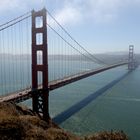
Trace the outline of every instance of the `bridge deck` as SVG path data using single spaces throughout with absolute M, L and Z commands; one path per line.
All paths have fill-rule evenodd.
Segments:
M 63 78 L 63 79 L 53 81 L 49 82 L 49 87 L 48 87 L 50 91 L 51 91 L 64 86 L 77 81 L 88 77 L 102 72 L 113 68 L 128 64 L 129 63 L 118 63 L 120 64 L 109 65 L 111 66 L 104 67 L 97 69 L 92 70 L 80 73 L 78 73 L 78 74 Z M 31 92 L 31 86 L 30 88 L 26 88 L 26 89 L 15 92 L 0 98 L 0 102 L 12 101 L 18 103 L 26 100 L 31 98 L 32 97 Z M 41 85 L 39 87 L 41 90 Z

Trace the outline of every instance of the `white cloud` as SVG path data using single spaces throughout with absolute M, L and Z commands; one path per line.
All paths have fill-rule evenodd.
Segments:
M 76 9 L 72 7 L 66 7 L 68 6 L 65 7 L 62 9 L 56 12 L 58 14 L 55 14 L 55 17 L 57 21 L 59 21 L 60 24 L 65 25 L 63 24 L 68 24 L 69 22 L 73 24 L 77 23 L 77 20 L 78 22 L 81 18 L 81 13 Z
M 48 9 L 50 9 L 53 7 L 57 8 L 58 9 L 53 9 L 55 18 L 62 24 L 66 24 L 70 22 L 70 24 L 76 24 L 82 21 L 90 20 L 90 21 L 100 23 L 108 22 L 112 21 L 118 17 L 120 9 L 128 5 L 132 5 L 136 4 L 136 5 L 140 4 L 140 0 L 95 0 L 61 0 L 61 3 L 60 0 L 11 0 L 0 0 L 0 15 L 3 15 L 3 13 L 7 13 L 13 11 L 22 12 L 22 13 L 32 9 L 35 8 L 39 9 L 43 7 L 48 1 L 50 7 L 51 5 L 52 7 Z
M 93 21 L 98 22 L 109 22 L 113 19 L 117 17 L 117 14 L 118 10 L 122 3 L 121 0 L 89 0 L 89 4 L 88 5 L 90 8 L 89 12 L 91 13 L 88 13 L 90 18 L 94 19 L 93 20 Z
M 111 20 L 116 17 L 118 7 L 119 7 L 121 0 L 85 0 L 74 0 L 68 1 L 70 0 L 64 0 L 63 3 L 64 3 L 63 8 L 60 9 L 55 12 L 55 17 L 61 24 L 65 24 L 69 22 L 72 24 L 79 22 L 82 20 L 85 20 L 90 19 L 91 21 L 98 22 L 107 22 Z
M 17 7 L 17 3 L 18 1 L 17 0 L 13 0 L 11 3 L 11 0 L 3 0 L 5 1 L 0 1 L 0 8 L 1 6 L 0 11 L 2 12 L 3 11 L 7 11 L 5 10 L 13 8 Z
M 140 0 L 119 0 L 82 0 L 63 0 L 62 2 L 64 3 L 63 8 L 56 12 L 55 16 L 58 21 L 63 24 L 70 22 L 73 23 L 77 23 L 78 21 L 80 22 L 83 18 L 83 20 L 87 20 L 87 19 L 94 22 L 101 23 L 110 22 L 116 19 L 119 15 L 120 9 L 121 9 L 128 6 L 129 5 L 140 4 Z
M 0 0 L 0 13 L 5 13 L 13 10 L 18 11 L 24 11 L 25 13 L 25 10 L 32 9 L 38 7 L 38 8 L 43 7 L 45 3 L 44 4 L 44 0 L 11 0 L 13 1 L 9 0 Z

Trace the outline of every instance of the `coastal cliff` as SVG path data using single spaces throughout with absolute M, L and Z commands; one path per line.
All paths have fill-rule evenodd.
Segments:
M 9 103 L 3 102 L 5 103 L 0 103 L 0 139 L 3 140 L 128 140 L 128 138 L 122 131 L 120 132 L 102 132 L 88 136 L 84 137 L 80 137 L 65 131 L 55 124 L 50 120 L 49 119 L 49 123 L 47 123 L 39 118 L 40 117 L 31 110 L 25 107 L 17 105 L 13 103 Z

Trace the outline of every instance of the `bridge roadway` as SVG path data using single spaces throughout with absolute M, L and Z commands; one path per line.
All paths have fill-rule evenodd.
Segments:
M 71 76 L 66 77 L 62 78 L 64 79 L 56 80 L 49 82 L 49 91 L 51 91 L 64 86 L 77 81 L 88 77 L 105 71 L 111 69 L 121 66 L 126 65 L 129 63 L 127 62 L 122 62 L 124 63 L 119 63 L 108 66 L 104 67 L 106 66 L 96 69 L 87 71 L 76 74 Z M 24 89 L 13 93 L 11 93 L 7 95 L 0 97 L 0 102 L 7 102 L 12 101 L 18 103 L 26 100 L 31 98 L 32 97 L 31 90 L 32 90 L 30 86 L 29 88 Z M 40 90 L 42 86 L 40 84 L 39 88 Z

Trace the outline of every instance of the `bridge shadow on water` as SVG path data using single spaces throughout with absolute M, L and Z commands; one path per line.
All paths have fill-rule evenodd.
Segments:
M 127 76 L 130 72 L 125 73 L 123 76 L 122 76 L 116 79 L 100 89 L 95 92 L 91 94 L 87 97 L 83 99 L 66 110 L 54 117 L 53 120 L 55 123 L 59 125 L 60 124 L 67 120 L 69 118 L 76 113 L 86 106 L 91 102 L 95 100 L 95 99 L 101 95 L 109 89 L 111 88 Z

